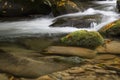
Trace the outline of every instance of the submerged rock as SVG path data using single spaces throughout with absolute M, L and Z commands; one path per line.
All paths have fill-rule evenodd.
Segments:
M 6 17 L 21 16 L 26 16 L 36 14 L 40 14 L 47 15 L 51 13 L 52 12 L 54 16 L 57 16 L 70 13 L 77 12 L 80 10 L 77 5 L 73 2 L 69 0 L 11 0 L 13 1 L 7 0 L 0 0 L 0 16 L 3 16 L 1 17 L 6 16 L 4 17 L 8 16 Z
M 93 31 L 79 30 L 81 31 L 77 31 L 73 32 L 62 38 L 61 37 L 61 41 L 64 45 L 75 46 L 83 47 L 93 49 L 103 44 L 104 43 L 104 39 L 103 38 L 98 32 Z
M 0 49 L 0 63 L 1 63 L 0 67 L 0 71 L 2 71 L 2 72 L 11 74 L 15 76 L 21 77 L 36 78 L 42 75 L 45 75 L 53 72 L 58 71 L 69 68 L 69 67 L 73 66 L 73 65 L 66 63 L 65 63 L 55 62 L 57 63 L 53 62 L 55 63 L 40 61 L 34 60 L 30 58 L 23 57 L 19 57 L 19 56 L 8 53 L 7 53 L 4 51 Z
M 52 39 L 40 38 L 36 38 L 32 37 L 34 38 L 26 38 L 20 39 L 18 40 L 18 44 L 19 44 L 28 49 L 31 49 L 37 51 L 43 51 L 41 50 L 47 47 L 53 43 Z

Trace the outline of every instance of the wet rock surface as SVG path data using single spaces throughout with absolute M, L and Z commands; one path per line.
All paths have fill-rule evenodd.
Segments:
M 100 79 L 107 80 L 118 80 L 120 79 L 119 74 L 120 70 L 119 72 L 120 67 L 117 67 L 118 64 L 119 66 L 119 59 L 120 57 L 118 56 L 114 57 L 111 61 L 111 59 L 109 60 L 105 60 L 99 59 L 100 60 L 92 59 L 86 59 L 86 63 L 85 61 L 84 64 L 80 65 L 79 66 L 70 68 L 65 70 L 52 73 L 52 74 L 41 76 L 39 78 L 33 79 L 27 78 L 29 79 L 25 78 L 18 78 L 21 80 L 102 80 Z M 17 80 L 17 78 L 15 77 L 12 78 Z M 113 61 L 118 61 L 116 62 Z
M 92 27 L 98 24 L 99 22 L 100 24 L 100 18 L 101 20 L 102 16 L 103 15 L 97 14 L 93 15 L 91 15 L 83 16 L 85 15 L 81 16 L 65 16 L 56 18 L 53 22 L 54 23 L 49 26 L 52 27 L 69 27 L 70 26 L 78 28 L 87 28 Z
M 120 76 L 120 58 L 119 54 L 109 53 L 108 52 L 102 53 L 97 54 L 97 55 L 90 59 L 78 57 L 78 55 L 71 56 L 59 55 L 52 55 L 44 54 L 33 49 L 29 47 L 26 48 L 26 46 L 16 43 L 18 44 L 9 43 L 9 46 L 8 43 L 1 43 L 0 48 L 0 64 L 1 62 L 0 69 L 0 79 L 3 80 L 102 80 L 100 79 L 107 80 L 118 80 L 120 79 L 119 74 Z M 114 46 L 117 44 L 118 44 L 119 46 L 119 41 L 112 41 L 108 44 L 107 42 L 106 45 L 107 45 L 111 44 L 114 49 L 111 49 L 111 51 L 115 49 Z M 33 42 L 36 41 L 36 39 L 33 39 Z M 32 41 L 32 37 L 30 41 L 31 43 Z M 29 42 L 28 41 L 27 46 L 30 46 L 28 44 Z M 111 43 L 117 43 L 115 44 L 113 44 Z M 71 50 L 73 49 L 69 49 L 69 51 Z M 83 52 L 85 51 L 83 48 Z M 26 40 L 29 41 L 29 39 Z M 70 47 L 65 47 L 68 48 Z M 64 51 L 63 48 L 62 50 Z M 77 51 L 79 50 L 74 50 Z M 42 47 L 41 49 L 43 49 Z M 98 51 L 97 49 L 96 51 Z M 90 52 L 89 54 L 91 54 Z M 7 59 L 4 59 L 5 58 Z

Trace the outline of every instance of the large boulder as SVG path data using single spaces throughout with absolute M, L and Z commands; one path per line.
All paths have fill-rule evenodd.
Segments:
M 74 46 L 78 46 L 88 48 L 93 49 L 99 46 L 100 44 L 101 46 L 104 42 L 104 39 L 103 38 L 98 32 L 92 31 L 80 30 L 82 31 L 76 31 L 69 34 L 61 39 L 61 42 L 66 45 Z
M 0 0 L 0 16 L 24 16 L 34 14 L 49 14 L 51 12 L 51 8 L 47 1 L 48 0 Z
M 113 38 L 117 37 L 117 39 L 120 35 L 120 20 L 116 20 L 116 21 L 110 23 L 101 28 L 99 31 L 101 34 L 107 37 L 115 37 Z
M 73 2 L 69 0 L 11 0 L 13 1 L 7 0 L 0 0 L 0 16 L 5 16 L 9 17 L 14 16 L 23 16 L 37 14 L 41 14 L 46 15 L 52 12 L 54 16 L 57 16 L 70 13 L 77 12 L 80 10 L 76 3 Z
M 0 67 L 0 71 L 4 73 L 10 74 L 18 77 L 32 78 L 36 78 L 43 75 L 49 74 L 54 72 L 59 71 L 72 67 L 74 65 L 71 65 L 72 61 L 71 63 L 62 62 L 52 61 L 55 60 L 51 58 L 50 60 L 50 58 L 46 61 L 45 62 L 42 58 L 42 61 L 39 57 L 38 59 L 38 56 L 35 57 L 36 59 L 25 57 L 18 56 L 7 52 L 1 49 L 0 50 L 0 63 L 1 63 Z M 45 57 L 44 58 L 45 60 Z M 53 62 L 50 62 L 51 61 Z
M 69 0 L 50 0 L 51 5 L 52 9 L 52 12 L 54 16 L 57 16 L 70 13 L 74 13 L 80 11 L 79 7 L 73 2 Z

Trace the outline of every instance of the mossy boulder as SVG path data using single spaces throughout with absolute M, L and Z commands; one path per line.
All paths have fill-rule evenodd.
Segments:
M 66 45 L 73 46 L 85 47 L 86 48 L 94 49 L 100 45 L 102 45 L 104 43 L 104 39 L 103 38 L 98 32 L 94 31 L 93 31 L 79 30 L 81 31 L 77 31 L 73 32 L 62 38 L 61 37 L 61 42 Z
M 77 4 L 72 1 L 68 0 L 50 0 L 52 9 L 52 12 L 54 16 L 57 16 L 70 13 L 74 13 L 80 11 L 79 7 L 77 6 L 79 5 L 75 5 Z
M 100 33 L 106 37 L 119 37 L 120 35 L 120 19 L 118 20 L 117 20 L 113 22 L 106 25 L 99 30 Z

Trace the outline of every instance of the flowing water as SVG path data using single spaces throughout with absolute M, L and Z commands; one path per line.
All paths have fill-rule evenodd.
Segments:
M 117 0 L 109 0 L 105 1 L 95 1 L 92 3 L 97 4 L 99 5 L 95 7 L 90 7 L 85 10 L 86 11 L 70 14 L 64 15 L 53 18 L 49 17 L 45 17 L 37 18 L 28 20 L 24 19 L 26 20 L 10 21 L 4 21 L 0 22 L 0 36 L 21 36 L 36 35 L 36 34 L 40 35 L 49 34 L 47 35 L 66 33 L 72 32 L 74 31 L 83 29 L 88 30 L 93 30 L 97 31 L 98 30 L 103 26 L 109 23 L 118 19 L 119 18 L 119 14 L 115 11 L 116 1 Z M 60 26 L 54 27 L 50 27 L 48 26 L 52 24 L 54 19 L 61 17 L 68 16 L 68 17 L 71 16 L 79 16 L 77 17 L 82 16 L 89 15 L 93 15 L 95 14 L 101 14 L 102 16 L 102 18 L 99 24 L 98 24 L 94 22 L 91 23 L 91 27 L 90 25 L 89 28 L 76 28 L 71 26 L 73 25 L 66 27 L 58 27 Z

